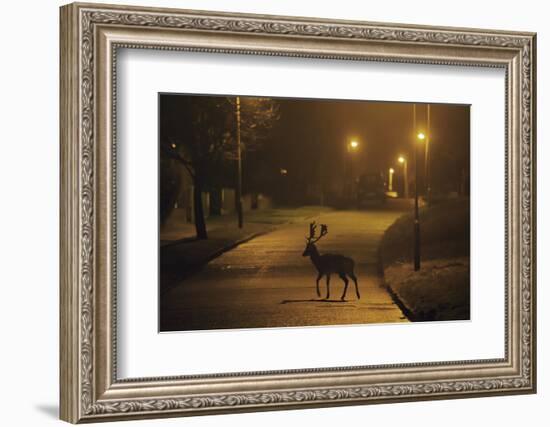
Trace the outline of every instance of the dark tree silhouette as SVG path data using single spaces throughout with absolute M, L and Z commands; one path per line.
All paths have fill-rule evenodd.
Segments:
M 223 164 L 234 159 L 236 151 L 236 127 L 235 98 L 207 96 L 169 95 L 160 95 L 160 144 L 161 158 L 171 159 L 188 171 L 193 183 L 193 202 L 196 236 L 199 240 L 208 238 L 202 202 L 202 193 L 208 188 L 220 183 L 223 173 L 228 168 Z M 267 98 L 241 98 L 241 151 L 258 149 L 278 113 L 276 102 Z

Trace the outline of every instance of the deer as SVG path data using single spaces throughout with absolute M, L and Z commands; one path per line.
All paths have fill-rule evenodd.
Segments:
M 339 254 L 320 254 L 315 244 L 323 237 L 328 234 L 328 226 L 325 224 L 321 224 L 320 236 L 316 237 L 315 236 L 317 226 L 314 220 L 309 226 L 309 235 L 306 239 L 306 246 L 302 256 L 307 258 L 309 255 L 311 261 L 319 273 L 316 280 L 316 286 L 317 296 L 321 297 L 319 283 L 322 277 L 326 276 L 327 295 L 325 299 L 329 299 L 330 295 L 330 280 L 331 274 L 337 274 L 344 281 L 344 290 L 340 300 L 344 301 L 349 283 L 348 276 L 354 281 L 357 299 L 360 299 L 357 279 L 354 273 L 354 269 L 355 263 L 353 259 Z

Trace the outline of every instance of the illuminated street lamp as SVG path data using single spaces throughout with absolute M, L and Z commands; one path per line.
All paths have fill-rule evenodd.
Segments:
M 419 174 L 418 161 L 418 146 L 419 144 L 415 144 L 414 150 L 415 168 L 415 192 L 414 215 L 414 271 L 418 271 L 420 268 L 420 233 L 419 210 L 419 205 L 418 198 L 419 194 L 418 189 Z M 425 140 L 426 136 L 423 132 L 418 132 L 416 136 L 419 143 Z
M 346 167 L 347 171 L 346 175 L 348 175 L 346 179 L 348 181 L 347 186 L 349 185 L 348 193 L 351 197 L 353 193 L 354 171 L 353 172 L 354 167 L 354 163 L 352 155 L 359 150 L 360 144 L 356 139 L 351 139 L 346 145 L 347 152 L 348 154 L 348 158 L 345 163 L 347 163 Z
M 429 185 L 427 184 L 428 178 L 428 156 L 429 134 L 428 136 L 423 132 L 419 132 L 417 129 L 417 125 L 416 104 L 413 104 L 413 132 L 415 141 L 413 145 L 414 153 L 415 177 L 414 217 L 414 271 L 418 271 L 420 268 L 420 233 L 419 210 L 418 194 L 419 186 L 418 149 L 421 143 L 425 141 L 425 170 L 424 181 L 427 187 L 427 193 L 429 193 Z M 428 133 L 430 130 L 430 107 L 428 103 L 427 110 L 427 119 Z
M 393 176 L 394 172 L 395 172 L 393 168 L 389 168 L 389 172 L 388 187 L 388 191 L 393 191 L 393 185 L 392 187 L 393 180 Z
M 405 157 L 401 155 L 398 159 L 398 162 L 403 165 L 404 185 L 404 196 L 405 198 L 409 198 L 408 178 L 407 161 Z

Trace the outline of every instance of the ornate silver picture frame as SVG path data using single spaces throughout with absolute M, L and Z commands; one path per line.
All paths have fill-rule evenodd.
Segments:
M 71 423 L 299 408 L 530 393 L 536 392 L 536 222 L 535 143 L 536 35 L 531 33 L 435 27 L 177 10 L 76 3 L 61 7 L 60 120 L 61 151 L 60 380 L 60 418 Z M 124 48 L 307 58 L 501 68 L 506 74 L 502 94 L 505 101 L 505 177 L 505 222 L 504 323 L 504 358 L 316 368 L 145 378 L 120 379 L 117 374 L 117 266 L 116 199 L 117 51 Z

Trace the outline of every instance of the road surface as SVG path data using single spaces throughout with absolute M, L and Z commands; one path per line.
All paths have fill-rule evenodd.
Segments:
M 384 231 L 403 211 L 394 207 L 373 211 L 338 211 L 327 213 L 312 219 L 328 225 L 329 233 L 316 244 L 320 253 L 339 253 L 354 258 L 356 265 L 355 270 L 362 299 L 357 300 L 353 284 L 350 280 L 345 302 L 340 301 L 343 290 L 343 281 L 337 276 L 332 274 L 330 286 L 330 299 L 324 299 L 326 290 L 325 279 L 321 281 L 321 298 L 317 297 L 315 288 L 316 270 L 308 257 L 303 257 L 309 221 L 285 225 L 274 231 L 243 244 L 210 262 L 201 272 L 176 284 L 161 296 L 161 331 L 325 325 L 407 322 L 406 318 L 385 289 L 376 270 L 376 249 Z

